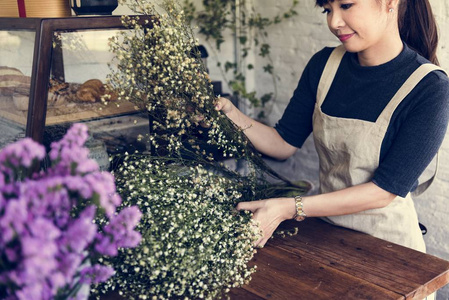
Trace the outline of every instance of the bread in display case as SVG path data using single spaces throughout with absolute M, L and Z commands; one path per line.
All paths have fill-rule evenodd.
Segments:
M 149 149 L 148 145 L 139 140 L 149 132 L 149 121 L 146 113 L 140 110 L 131 102 L 118 99 L 116 92 L 106 84 L 114 54 L 109 51 L 108 40 L 122 30 L 126 30 L 121 23 L 120 16 L 98 16 L 96 17 L 76 17 L 40 19 L 34 18 L 0 18 L 0 132 L 0 147 L 23 137 L 28 136 L 48 147 L 52 141 L 60 139 L 72 123 L 82 122 L 87 124 L 92 138 L 88 142 L 94 156 L 98 154 L 103 159 L 103 168 L 107 168 L 106 156 L 120 152 Z

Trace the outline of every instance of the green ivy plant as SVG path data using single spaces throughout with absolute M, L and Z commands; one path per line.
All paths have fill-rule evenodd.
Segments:
M 230 29 L 237 38 L 240 45 L 237 61 L 217 62 L 218 66 L 221 70 L 225 82 L 232 91 L 233 95 L 238 99 L 246 99 L 250 105 L 256 108 L 260 108 L 257 118 L 262 120 L 266 117 L 266 113 L 265 109 L 270 101 L 274 103 L 276 99 L 277 93 L 276 77 L 272 59 L 270 55 L 270 46 L 267 28 L 272 26 L 297 15 L 295 9 L 298 4 L 298 0 L 293 0 L 290 8 L 286 11 L 272 18 L 265 17 L 255 10 L 254 0 L 203 0 L 201 10 L 190 0 L 184 0 L 183 6 L 188 20 L 198 25 L 199 33 L 203 35 L 213 51 L 213 42 L 216 49 L 220 52 L 220 46 L 224 43 L 234 41 L 227 41 L 224 32 Z M 263 71 L 267 73 L 272 77 L 273 87 L 273 92 L 267 93 L 259 97 L 257 96 L 255 91 L 247 91 L 246 84 L 245 69 L 252 70 L 254 66 L 245 62 L 245 59 L 251 51 L 255 51 L 258 55 L 266 60 L 266 64 L 263 67 Z M 229 72 L 232 72 L 232 79 L 228 80 Z M 214 51 L 216 58 L 218 54 Z

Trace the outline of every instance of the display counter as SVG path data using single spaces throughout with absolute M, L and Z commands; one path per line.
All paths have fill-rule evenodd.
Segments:
M 71 124 L 77 122 L 82 122 L 88 125 L 92 138 L 88 143 L 94 156 L 103 157 L 112 154 L 126 151 L 143 150 L 149 147 L 137 137 L 148 134 L 149 126 L 147 116 L 132 103 L 118 99 L 117 92 L 106 84 L 108 75 L 113 67 L 113 54 L 109 50 L 108 40 L 124 29 L 119 16 L 96 16 L 90 17 L 45 18 L 0 18 L 0 133 L 0 147 L 27 136 L 47 146 L 53 141 L 61 138 Z M 102 160 L 102 168 L 106 168 L 107 161 Z M 143 22 L 148 17 L 141 17 Z

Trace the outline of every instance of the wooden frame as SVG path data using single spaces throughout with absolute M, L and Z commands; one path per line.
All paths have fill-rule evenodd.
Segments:
M 52 63 L 54 67 L 53 74 L 62 77 L 64 76 L 62 51 L 54 51 L 52 46 L 54 33 L 60 31 L 99 29 L 125 29 L 121 21 L 121 16 L 94 16 L 92 17 L 76 17 L 54 18 L 0 18 L 0 30 L 30 30 L 35 31 L 35 40 L 32 70 L 28 112 L 26 126 L 26 136 L 31 138 L 36 141 L 42 143 L 46 119 L 48 90 L 50 74 L 52 71 Z M 140 21 L 143 26 L 145 20 L 152 18 L 147 16 L 140 16 Z

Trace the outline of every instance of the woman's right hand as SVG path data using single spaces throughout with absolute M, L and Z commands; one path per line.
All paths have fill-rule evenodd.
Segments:
M 216 102 L 215 106 L 216 110 L 221 111 L 225 114 L 227 115 L 234 111 L 234 110 L 238 110 L 237 109 L 234 105 L 229 99 L 222 97 L 220 97 Z
M 238 109 L 234 106 L 230 100 L 226 98 L 221 97 L 216 100 L 215 105 L 215 109 L 218 111 L 222 111 L 229 119 L 229 113 L 233 112 L 234 111 L 238 111 Z M 204 121 L 205 117 L 201 114 L 197 114 L 192 117 L 193 121 L 197 124 L 204 128 L 209 128 L 210 124 L 209 123 Z M 187 107 L 187 111 L 189 112 L 193 112 L 193 110 L 191 107 Z

